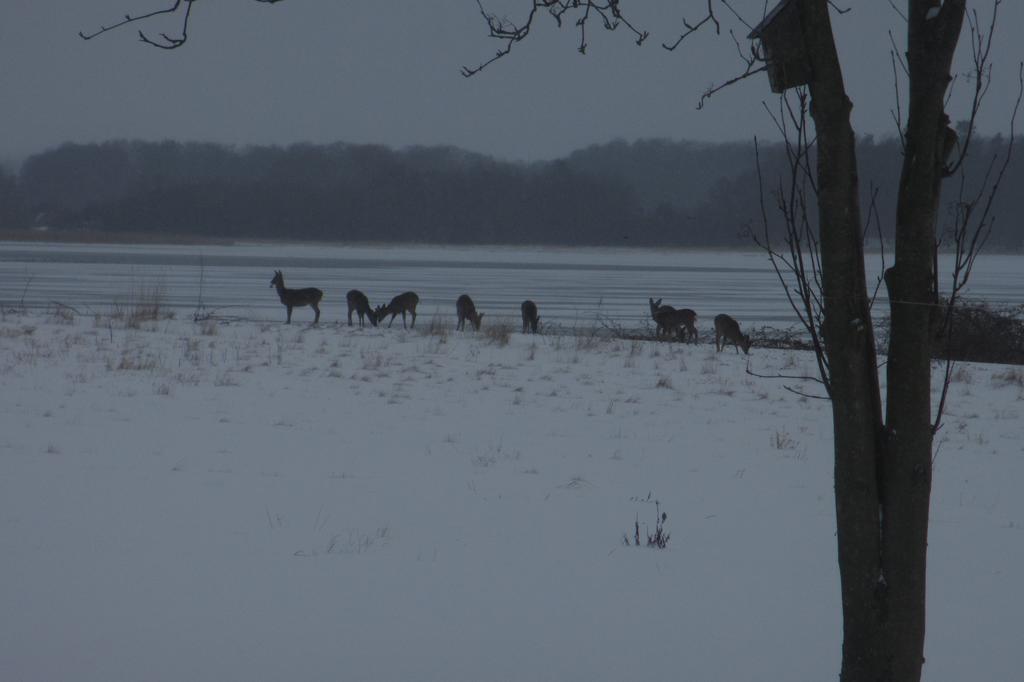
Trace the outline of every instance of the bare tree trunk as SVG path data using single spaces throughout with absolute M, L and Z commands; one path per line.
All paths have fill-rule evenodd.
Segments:
M 809 86 L 818 147 L 817 172 L 825 327 L 825 349 L 829 359 L 833 411 L 837 532 L 844 627 L 842 681 L 883 679 L 884 632 L 877 626 L 884 616 L 883 605 L 878 598 L 880 570 L 880 513 L 877 465 L 880 455 L 882 420 L 876 353 L 865 278 L 854 133 L 850 121 L 851 102 L 847 96 L 833 37 L 827 0 L 801 0 L 804 35 L 814 76 Z
M 966 0 L 946 0 L 939 9 L 931 0 L 910 0 L 908 4 L 908 29 L 909 109 L 905 132 L 905 151 L 897 204 L 896 246 L 891 307 L 892 330 L 887 369 L 886 451 L 880 477 L 883 486 L 882 565 L 887 586 L 887 619 L 883 624 L 890 636 L 892 649 L 892 680 L 920 680 L 924 643 L 927 542 L 932 466 L 930 319 L 935 303 L 933 246 L 935 242 L 941 182 L 944 172 L 948 119 L 944 111 L 944 99 L 950 80 L 950 67 L 963 23 Z
M 829 360 L 834 424 L 835 474 L 838 549 L 842 591 L 844 634 L 841 678 L 842 682 L 878 681 L 911 682 L 921 679 L 925 622 L 925 578 L 932 447 L 929 317 L 934 299 L 933 249 L 948 123 L 943 107 L 952 57 L 962 24 L 965 0 L 947 1 L 939 8 L 930 0 L 909 0 L 908 25 L 909 36 L 910 108 L 905 134 L 906 146 L 897 215 L 896 263 L 891 278 L 893 297 L 886 419 L 883 426 L 875 346 L 865 280 L 854 137 L 850 121 L 851 103 L 847 97 L 832 34 L 827 0 L 801 0 L 804 35 L 812 68 L 811 109 L 818 140 L 817 173 L 825 321 L 825 350 Z

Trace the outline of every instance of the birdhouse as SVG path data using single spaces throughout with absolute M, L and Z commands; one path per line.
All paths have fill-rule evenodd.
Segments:
M 781 0 L 748 35 L 748 39 L 761 41 L 761 55 L 765 61 L 772 91 L 780 94 L 787 89 L 809 83 L 812 75 L 805 47 L 799 4 L 796 0 Z

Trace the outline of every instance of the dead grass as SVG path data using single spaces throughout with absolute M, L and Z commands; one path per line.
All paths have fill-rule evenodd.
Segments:
M 120 371 L 151 371 L 155 370 L 161 366 L 160 357 L 141 349 L 126 349 L 122 351 L 120 358 L 107 358 L 107 369 L 111 371 L 115 370 Z
M 789 450 L 795 448 L 796 443 L 787 431 L 776 431 L 772 436 L 770 440 L 772 447 L 778 450 Z
M 0 328 L 0 338 L 16 338 L 24 336 L 31 336 L 35 331 L 37 327 L 30 325 L 26 325 L 18 327 L 6 327 Z
M 173 312 L 167 310 L 165 303 L 165 291 L 162 284 L 141 284 L 132 290 L 126 299 L 115 301 L 111 318 L 123 323 L 124 327 L 130 329 L 140 329 L 144 323 L 158 321 L 162 319 L 170 319 L 174 317 Z
M 451 325 L 448 320 L 439 313 L 435 313 L 425 325 L 421 325 L 417 330 L 421 335 L 431 337 L 437 340 L 441 344 L 446 343 L 451 331 Z
M 199 325 L 200 327 L 200 333 L 205 336 L 217 336 L 219 329 L 217 321 L 211 318 L 207 318 L 200 321 Z
M 956 367 L 950 377 L 951 383 L 958 383 L 969 384 L 973 383 L 973 375 L 967 367 L 961 365 Z
M 503 347 L 509 345 L 514 328 L 509 318 L 500 317 L 483 325 L 482 328 L 485 338 L 491 343 Z
M 992 384 L 997 387 L 1003 387 L 1014 386 L 1024 388 L 1024 369 L 1014 367 L 1005 369 L 1005 371 L 992 374 Z
M 74 310 L 68 306 L 61 304 L 56 304 L 53 309 L 52 314 L 52 319 L 56 324 L 67 325 L 72 325 L 75 323 L 76 315 Z

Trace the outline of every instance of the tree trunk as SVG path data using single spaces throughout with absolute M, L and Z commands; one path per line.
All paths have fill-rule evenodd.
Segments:
M 931 316 L 935 300 L 934 250 L 948 117 L 944 113 L 944 97 L 950 81 L 951 63 L 963 22 L 966 0 L 947 0 L 939 10 L 931 0 L 908 1 L 908 27 L 909 109 L 905 132 L 905 150 L 897 204 L 896 245 L 891 306 L 891 335 L 887 369 L 886 452 L 881 471 L 883 496 L 882 567 L 888 587 L 887 619 L 884 624 L 892 650 L 892 680 L 919 680 L 924 656 L 927 540 L 932 467 L 931 360 Z
M 827 0 L 800 0 L 804 37 L 813 76 L 809 88 L 818 146 L 817 174 L 825 322 L 825 350 L 829 359 L 834 429 L 836 515 L 844 632 L 841 677 L 842 682 L 919 681 L 924 647 L 926 553 L 932 446 L 928 316 L 934 295 L 932 253 L 943 164 L 942 152 L 946 123 L 942 108 L 952 57 L 962 23 L 965 0 L 947 0 L 935 16 L 926 19 L 933 4 L 930 0 L 909 0 L 910 109 L 906 132 L 906 152 L 899 192 L 896 265 L 890 281 L 894 293 L 886 420 L 883 426 L 876 353 L 865 279 L 854 134 L 850 122 L 851 103 L 846 95 L 833 37 Z
M 879 622 L 885 616 L 879 596 L 880 536 L 880 512 L 877 467 L 882 429 L 882 415 L 875 346 L 866 287 L 854 133 L 850 121 L 851 102 L 846 94 L 832 32 L 827 0 L 801 0 L 801 17 L 813 75 L 809 88 L 818 146 L 817 173 L 825 327 L 825 351 L 829 357 L 833 412 L 837 533 L 844 626 L 842 681 L 882 679 L 877 673 L 883 667 L 877 656 L 886 649 Z

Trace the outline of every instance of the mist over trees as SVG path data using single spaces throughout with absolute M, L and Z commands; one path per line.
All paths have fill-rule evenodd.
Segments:
M 529 163 L 508 162 L 450 147 L 415 147 L 397 150 L 383 146 L 349 144 L 234 147 L 208 143 L 114 141 L 97 144 L 70 144 L 27 158 L 17 176 L 0 170 L 0 229 L 10 232 L 43 225 L 55 230 L 117 233 L 127 238 L 167 234 L 205 238 L 454 243 L 715 246 L 750 246 L 747 229 L 763 230 L 753 143 L 704 143 L 655 139 L 594 145 L 553 161 Z M 866 138 L 858 142 L 865 216 L 874 195 L 884 239 L 891 239 L 901 155 L 898 140 Z M 990 248 L 1017 249 L 1024 245 L 1024 194 L 1005 192 L 999 196 Z M 760 158 L 771 232 L 782 236 L 771 192 L 788 168 L 781 145 L 761 145 Z M 965 170 L 968 178 L 980 178 L 993 155 L 1006 152 L 1007 140 L 998 136 L 979 140 Z M 1016 164 L 1009 169 L 1006 186 L 1024 186 L 1024 166 Z M 952 177 L 943 196 L 956 198 L 960 178 Z

